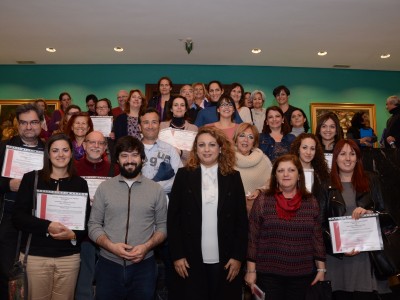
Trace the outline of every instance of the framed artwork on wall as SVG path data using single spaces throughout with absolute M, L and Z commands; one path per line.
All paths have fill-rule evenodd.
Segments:
M 15 117 L 15 110 L 19 105 L 27 103 L 35 103 L 33 102 L 37 99 L 23 99 L 19 100 L 0 100 L 0 122 L 1 126 L 5 121 L 11 121 L 11 124 L 12 123 Z M 53 112 L 55 110 L 59 109 L 59 100 L 45 100 L 48 108 L 46 114 L 50 116 Z
M 332 112 L 336 114 L 339 118 L 340 124 L 346 136 L 347 129 L 351 126 L 351 121 L 355 113 L 361 111 L 366 112 L 369 118 L 370 122 L 370 126 L 376 133 L 376 111 L 375 104 L 365 104 L 343 103 L 310 103 L 311 116 L 312 128 L 312 132 L 315 133 L 317 125 L 318 120 L 320 116 L 328 112 Z

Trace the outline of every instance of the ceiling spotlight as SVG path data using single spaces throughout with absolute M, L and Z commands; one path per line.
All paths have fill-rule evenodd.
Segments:
M 46 51 L 52 53 L 56 52 L 56 49 L 52 47 L 48 47 L 47 46 Z
M 323 56 L 327 55 L 328 52 L 326 51 L 320 51 L 317 53 L 319 56 Z
M 121 47 L 114 47 L 114 51 L 117 52 L 122 52 L 125 50 Z
M 383 59 L 389 58 L 391 56 L 388 52 L 387 54 L 382 54 L 380 57 Z
M 250 51 L 254 54 L 258 54 L 261 53 L 262 50 L 259 48 L 255 48 Z

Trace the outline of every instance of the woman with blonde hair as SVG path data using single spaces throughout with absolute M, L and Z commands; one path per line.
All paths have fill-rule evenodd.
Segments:
M 235 163 L 235 153 L 224 133 L 215 127 L 200 127 L 195 140 L 186 167 L 179 169 L 175 178 L 170 197 L 167 226 L 169 237 L 170 252 L 175 268 L 173 289 L 170 294 L 171 299 L 182 299 L 205 300 L 227 299 L 240 300 L 242 295 L 240 269 L 246 255 L 247 239 L 247 219 L 245 197 L 243 186 L 239 172 L 234 169 Z
M 259 134 L 256 126 L 246 123 L 241 123 L 236 129 L 234 136 L 236 163 L 235 169 L 240 172 L 246 194 L 246 202 L 247 212 L 250 213 L 251 208 L 256 197 L 268 187 L 272 166 L 272 165 L 268 157 L 258 148 Z

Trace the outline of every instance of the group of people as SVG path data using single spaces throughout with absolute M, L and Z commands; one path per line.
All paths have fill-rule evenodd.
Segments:
M 8 272 L 14 260 L 19 230 L 22 234 L 20 259 L 28 254 L 27 265 L 29 299 L 92 299 L 95 291 L 96 299 L 154 299 L 157 275 L 155 252 L 165 264 L 168 299 L 242 299 L 244 284 L 253 292 L 258 287 L 266 293 L 266 299 L 303 299 L 310 286 L 324 280 L 331 280 L 335 299 L 375 299 L 376 295 L 390 299 L 390 290 L 386 282 L 376 278 L 367 252 L 352 251 L 341 255 L 333 255 L 330 243 L 328 217 L 349 216 L 355 219 L 384 208 L 378 178 L 363 169 L 360 147 L 369 147 L 377 140 L 362 112 L 355 118 L 345 140 L 337 115 L 329 112 L 319 118 L 315 134 L 310 133 L 306 115 L 301 109 L 288 105 L 289 89 L 282 85 L 272 91 L 278 105 L 264 108 L 265 94 L 259 90 L 246 94 L 239 83 L 233 83 L 228 95 L 219 81 L 212 81 L 206 86 L 201 83 L 183 86 L 179 96 L 171 96 L 172 82 L 165 76 L 158 81 L 159 94 L 148 101 L 140 90 L 120 91 L 117 98 L 119 106 L 113 109 L 109 99 L 89 95 L 86 100 L 88 111 L 83 113 L 79 106 L 73 105 L 69 93 L 60 94 L 60 109 L 45 121 L 43 100 L 19 106 L 16 111 L 19 134 L 1 143 L 0 151 L 1 167 L 9 157 L 10 145 L 16 151 L 28 150 L 43 153 L 43 169 L 26 171 L 19 179 L 1 175 L 0 184 L 2 217 L 0 221 L 0 299 L 7 298 Z M 71 194 L 82 200 L 84 228 L 77 229 L 67 225 L 61 220 L 47 219 L 37 212 L 39 192 L 48 196 L 55 195 L 64 200 Z M 387 126 L 387 143 L 400 141 L 395 130 L 400 99 L 389 98 L 387 106 L 394 115 Z M 94 128 L 91 116 L 114 116 L 113 127 L 108 138 Z M 190 149 L 161 138 L 160 132 L 167 129 L 174 133 L 185 131 L 187 139 L 193 138 Z

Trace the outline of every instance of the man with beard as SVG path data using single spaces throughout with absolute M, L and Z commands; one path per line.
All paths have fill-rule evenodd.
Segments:
M 166 217 L 167 211 L 165 194 L 161 186 L 151 180 L 144 177 L 141 173 L 142 165 L 145 158 L 144 146 L 140 141 L 131 136 L 126 136 L 119 139 L 116 145 L 115 154 L 121 174 L 101 183 L 96 192 L 88 225 L 89 229 L 89 237 L 100 246 L 100 256 L 97 264 L 95 277 L 96 283 L 96 299 L 102 300 L 117 299 L 138 299 L 149 300 L 154 299 L 154 295 L 156 279 L 156 265 L 153 253 L 153 248 L 163 242 L 166 237 Z
M 14 208 L 15 199 L 22 179 L 13 178 L 9 178 L 1 176 L 0 179 L 0 299 L 8 299 L 8 273 L 13 264 L 15 257 L 18 235 L 18 231 L 14 226 L 11 219 Z M 39 137 L 41 130 L 41 121 L 43 121 L 43 112 L 32 104 L 24 104 L 16 107 L 16 116 L 18 123 L 18 134 L 10 139 L 2 142 L 0 146 L 0 171 L 2 169 L 6 152 L 6 146 L 12 146 L 20 148 L 43 151 L 45 146 Z

